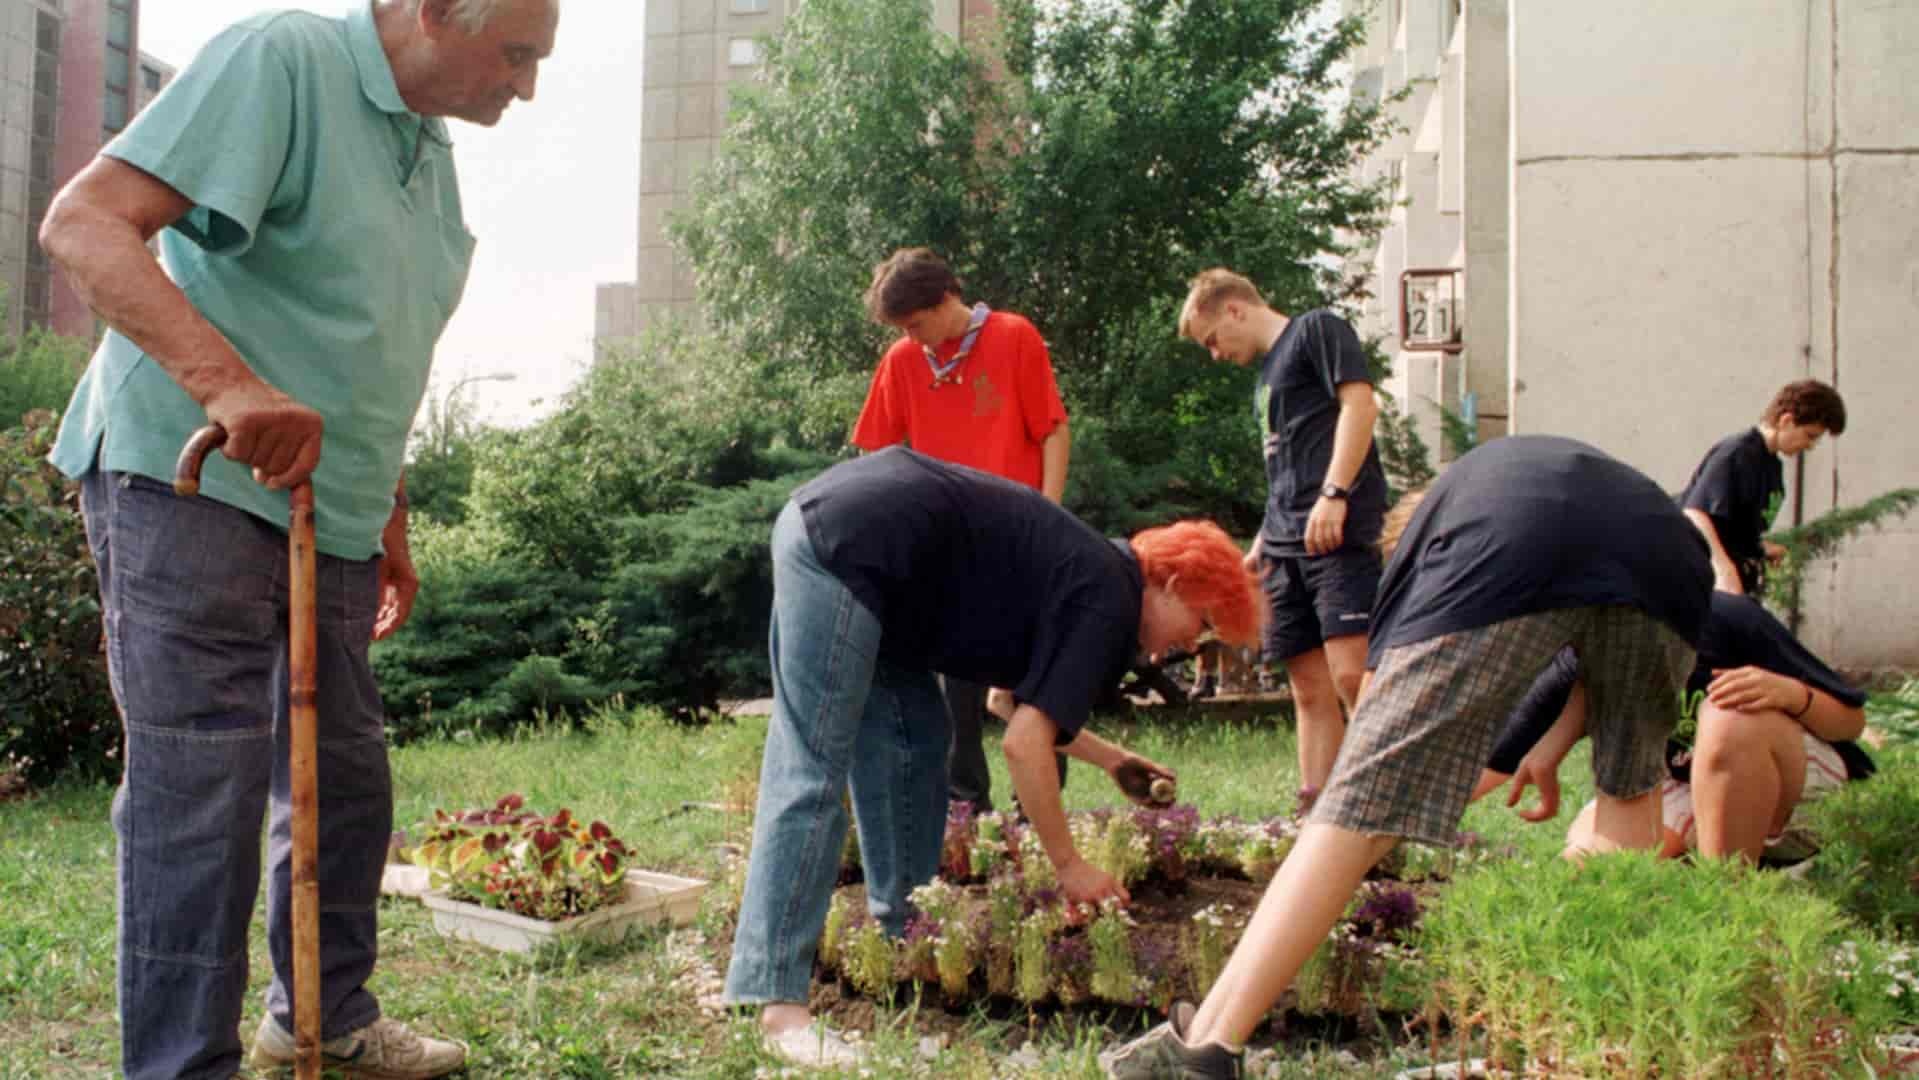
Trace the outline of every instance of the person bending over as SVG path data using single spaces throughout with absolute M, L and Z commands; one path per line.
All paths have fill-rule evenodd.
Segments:
M 1128 896 L 1119 882 L 1083 859 L 1070 838 L 1053 759 L 1056 748 L 1117 777 L 1122 766 L 1170 778 L 1171 771 L 1085 731 L 1090 706 L 1140 657 L 1190 647 L 1207 627 L 1231 642 L 1257 641 L 1262 606 L 1235 544 L 1216 524 L 1192 521 L 1144 531 L 1128 542 L 1108 540 L 1031 488 L 898 447 L 836 466 L 797 490 L 773 529 L 774 597 L 769 646 L 775 702 L 764 754 L 749 867 L 725 993 L 728 1003 L 756 1006 L 771 1050 L 797 1064 L 847 1064 L 858 1056 L 835 1032 L 813 1028 L 807 993 L 847 825 L 840 796 L 850 787 L 871 915 L 896 938 L 906 930 L 908 893 L 935 876 L 946 820 L 949 719 L 934 678 L 939 672 L 1010 689 L 1014 705 L 1002 746 L 1014 788 L 1068 899 L 1087 903 Z
M 1664 772 L 1663 749 L 1706 612 L 1712 579 L 1706 545 L 1655 482 L 1588 445 L 1554 436 L 1512 436 L 1483 445 L 1454 462 L 1421 499 L 1402 498 L 1381 534 L 1390 553 L 1373 615 L 1368 677 L 1332 776 L 1224 969 L 1198 1009 L 1176 1006 L 1171 1020 L 1106 1057 L 1108 1075 L 1129 1080 L 1240 1076 L 1244 1043 L 1335 924 L 1368 870 L 1402 838 L 1450 845 L 1500 724 L 1559 651 L 1570 644 L 1585 661 L 1598 800 L 1590 849 L 1651 848 L 1658 842 L 1657 789 Z

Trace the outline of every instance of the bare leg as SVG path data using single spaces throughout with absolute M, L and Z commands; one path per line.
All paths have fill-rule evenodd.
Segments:
M 1396 844 L 1395 836 L 1369 836 L 1329 825 L 1308 824 L 1269 887 L 1221 975 L 1201 1005 L 1187 1033 L 1188 1045 L 1218 1042 L 1236 1046 L 1243 1044 L 1334 926 L 1369 869 Z
M 1662 833 L 1660 790 L 1655 790 L 1634 798 L 1622 798 L 1600 793 L 1592 805 L 1589 830 L 1581 828 L 1588 815 L 1582 810 L 1581 820 L 1575 822 L 1574 831 L 1579 832 L 1579 842 L 1569 833 L 1568 845 L 1563 853 L 1566 858 L 1577 859 L 1586 855 L 1622 850 L 1654 850 L 1661 847 Z
M 1285 661 L 1291 688 L 1295 712 L 1301 787 L 1317 789 L 1323 788 L 1332 771 L 1345 730 L 1345 717 L 1323 647 L 1289 658 Z
M 1332 681 L 1339 698 L 1349 716 L 1354 712 L 1358 699 L 1367 656 L 1367 637 L 1363 634 L 1352 634 L 1332 638 L 1324 641 L 1323 650 Z
M 1766 838 L 1782 829 L 1803 792 L 1806 764 L 1801 726 L 1778 711 L 1735 712 L 1704 704 L 1701 709 L 1692 774 L 1700 853 L 1713 857 L 1742 856 L 1755 863 L 1763 851 Z
M 770 1003 L 762 1007 L 759 1020 L 763 1030 L 770 1035 L 777 1035 L 786 1031 L 807 1026 L 813 1020 L 808 1003 Z

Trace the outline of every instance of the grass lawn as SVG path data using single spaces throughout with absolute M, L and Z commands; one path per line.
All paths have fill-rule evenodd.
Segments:
M 371 985 L 390 1014 L 470 1043 L 470 1075 L 487 1077 L 776 1076 L 781 1069 L 757 1049 L 750 1022 L 701 1011 L 696 1000 L 721 946 L 725 861 L 718 847 L 745 829 L 745 815 L 714 808 L 750 791 L 766 724 L 759 717 L 691 729 L 643 712 L 572 731 L 528 731 L 515 740 L 485 743 L 449 741 L 394 752 L 398 823 L 416 822 L 437 806 L 480 805 L 517 790 L 533 805 L 606 820 L 639 851 L 639 865 L 716 879 L 699 932 L 653 933 L 617 945 L 554 949 L 519 958 L 437 937 L 424 910 L 411 902 L 386 900 L 381 925 L 383 959 Z M 108 1076 L 116 1066 L 113 845 L 107 789 L 68 787 L 0 806 L 0 1078 Z M 941 1047 L 923 1046 L 912 1008 L 880 1011 L 870 1076 L 1099 1076 L 1095 1053 L 1121 1035 L 1090 1014 L 1045 1014 L 1036 1020 L 974 1014 L 963 1034 Z M 1290 809 L 1296 785 L 1292 733 L 1276 719 L 1230 724 L 1197 719 L 1098 723 L 1098 730 L 1180 771 L 1182 799 L 1208 815 L 1272 816 Z M 1560 822 L 1531 828 L 1493 801 L 1472 808 L 1464 827 L 1519 850 L 1520 859 L 1550 859 L 1560 846 L 1564 823 L 1591 792 L 1583 749 L 1567 764 Z M 1416 1061 L 1354 1059 L 1306 1046 L 1281 1057 L 1272 1076 L 1389 1076 Z M 1069 809 L 1123 804 L 1105 779 L 1078 767 L 1066 794 Z M 263 929 L 256 924 L 253 940 L 254 991 L 242 1032 L 257 1025 L 267 963 Z M 1009 791 L 1002 762 L 996 762 L 995 792 Z

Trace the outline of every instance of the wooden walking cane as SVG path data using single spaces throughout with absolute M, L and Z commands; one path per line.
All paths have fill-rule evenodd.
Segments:
M 319 1080 L 321 1022 L 319 940 L 316 664 L 316 565 L 313 494 L 310 482 L 303 482 L 290 490 L 289 558 L 290 574 L 289 663 L 289 769 L 291 801 L 291 934 L 293 954 L 292 1000 L 296 1048 L 295 1073 L 297 1080 Z M 174 488 L 182 496 L 198 495 L 202 465 L 208 454 L 225 443 L 228 433 L 216 424 L 198 429 L 178 456 Z

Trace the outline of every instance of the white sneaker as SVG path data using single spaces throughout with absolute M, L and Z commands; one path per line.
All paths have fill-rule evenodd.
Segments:
M 363 1080 L 430 1080 L 458 1070 L 466 1063 L 467 1049 L 462 1043 L 423 1037 L 398 1021 L 383 1017 L 364 1027 L 321 1044 L 323 1066 Z M 269 1015 L 263 1018 L 255 1037 L 247 1062 L 256 1070 L 293 1067 L 296 1056 L 296 1040 Z
M 791 1028 L 777 1035 L 765 1034 L 766 1045 L 774 1055 L 791 1064 L 806 1067 L 827 1067 L 857 1065 L 863 1060 L 862 1052 L 843 1038 L 840 1034 L 821 1022 Z

